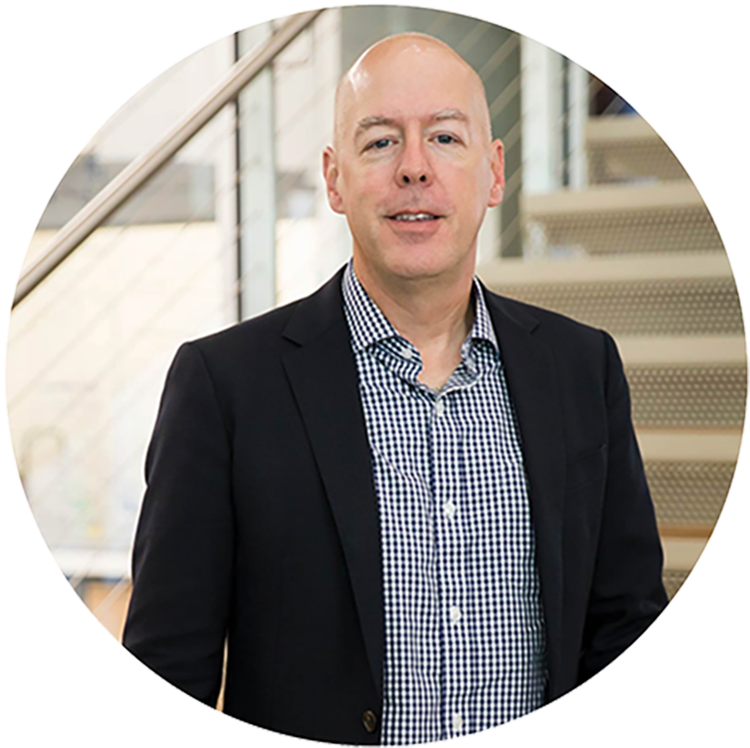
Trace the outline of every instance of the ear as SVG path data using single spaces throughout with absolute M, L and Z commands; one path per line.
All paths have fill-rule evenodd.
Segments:
M 323 174 L 325 181 L 328 200 L 330 206 L 334 212 L 344 214 L 343 200 L 337 188 L 337 185 L 340 174 L 336 161 L 336 154 L 331 146 L 327 146 L 323 152 Z
M 497 138 L 490 144 L 490 162 L 493 178 L 490 190 L 490 195 L 488 203 L 488 207 L 493 207 L 499 204 L 502 200 L 505 186 L 504 163 L 504 150 L 502 142 Z

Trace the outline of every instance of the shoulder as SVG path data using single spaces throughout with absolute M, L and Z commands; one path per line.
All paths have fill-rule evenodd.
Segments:
M 174 403 L 194 413 L 199 412 L 196 403 L 217 403 L 230 432 L 233 421 L 234 404 L 244 391 L 255 391 L 280 378 L 282 333 L 299 301 L 249 320 L 231 326 L 212 334 L 184 342 L 178 348 L 167 373 L 161 403 Z
M 181 349 L 188 348 L 199 354 L 209 372 L 225 384 L 248 384 L 250 379 L 260 382 L 279 375 L 279 368 L 285 355 L 333 327 L 338 327 L 346 332 L 341 289 L 342 268 L 327 282 L 311 294 L 219 331 L 184 343 Z
M 487 291 L 486 298 L 495 322 L 501 349 L 501 356 L 505 359 L 504 341 L 518 340 L 518 326 L 522 327 L 530 342 L 520 348 L 528 355 L 540 355 L 551 363 L 562 392 L 576 402 L 588 401 L 595 397 L 619 399 L 627 389 L 624 366 L 616 343 L 612 336 L 604 330 L 585 324 L 559 313 L 492 293 Z M 505 363 L 515 363 L 523 371 L 523 366 L 517 357 Z M 520 349 L 515 344 L 507 353 Z
M 256 356 L 260 353 L 270 355 L 275 351 L 284 350 L 305 342 L 344 320 L 341 280 L 344 272 L 343 267 L 322 286 L 308 296 L 286 304 L 213 334 L 191 341 L 190 345 L 197 347 L 207 356 L 216 357 L 234 356 L 244 351 L 250 351 Z
M 244 350 L 256 351 L 277 346 L 289 322 L 302 300 L 297 300 L 247 320 L 232 325 L 214 333 L 188 341 L 187 345 L 196 349 L 206 357 L 213 360 L 236 355 Z
M 556 347 L 576 343 L 593 346 L 599 348 L 606 339 L 612 339 L 608 332 L 578 321 L 572 318 L 556 312 L 494 293 L 483 286 L 486 302 L 492 313 L 495 324 L 502 324 L 504 319 L 512 321 L 522 326 L 529 332 L 543 339 Z
M 496 294 L 485 289 L 485 298 L 492 317 L 501 347 L 501 355 L 505 357 L 503 341 L 511 342 L 517 338 L 519 329 L 523 329 L 522 338 L 529 337 L 529 346 L 520 348 L 530 354 L 535 351 L 544 356 L 550 356 L 558 376 L 564 384 L 580 389 L 598 390 L 600 383 L 608 381 L 614 377 L 618 380 L 622 379 L 623 367 L 616 343 L 609 333 L 556 312 Z

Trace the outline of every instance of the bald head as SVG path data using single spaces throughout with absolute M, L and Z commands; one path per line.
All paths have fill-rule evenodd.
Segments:
M 355 109 L 359 109 L 374 88 L 388 85 L 388 81 L 397 81 L 399 77 L 408 75 L 419 76 L 428 84 L 439 88 L 446 76 L 452 78 L 469 93 L 472 114 L 488 144 L 491 139 L 491 127 L 484 86 L 479 76 L 469 64 L 447 44 L 426 34 L 411 32 L 387 37 L 368 48 L 342 77 L 336 89 L 334 117 L 334 147 L 338 150 L 343 143 L 347 129 L 353 127 L 352 116 Z

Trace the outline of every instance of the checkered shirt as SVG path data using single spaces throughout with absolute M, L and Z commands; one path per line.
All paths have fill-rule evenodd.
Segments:
M 543 704 L 547 676 L 544 648 L 544 625 L 534 555 L 534 542 L 520 442 L 497 343 L 479 283 L 474 280 L 475 322 L 461 349 L 461 362 L 438 393 L 416 380 L 422 366 L 419 351 L 396 331 L 360 285 L 350 261 L 342 280 L 346 315 L 357 366 L 379 508 L 383 564 L 385 637 L 383 713 L 381 719 L 381 744 L 394 745 L 432 741 L 480 731 L 528 713 Z

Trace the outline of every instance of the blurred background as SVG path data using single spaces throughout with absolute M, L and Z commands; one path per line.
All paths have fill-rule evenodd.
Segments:
M 12 313 L 7 359 L 8 409 L 15 455 L 29 503 L 52 554 L 83 601 L 114 636 L 120 637 L 129 595 L 130 546 L 144 489 L 143 464 L 166 371 L 179 345 L 312 292 L 350 257 L 350 241 L 345 219 L 328 208 L 321 171 L 321 151 L 332 139 L 333 93 L 339 77 L 368 45 L 391 33 L 420 30 L 446 41 L 473 65 L 485 83 L 495 135 L 505 141 L 507 186 L 504 203 L 488 212 L 479 240 L 477 275 L 494 291 L 561 312 L 610 332 L 618 342 L 631 386 L 634 420 L 655 504 L 666 557 L 665 584 L 673 597 L 699 557 L 723 505 L 737 460 L 746 397 L 746 357 L 738 296 L 724 248 L 700 196 L 669 148 L 628 103 L 593 75 L 544 46 L 495 25 L 444 12 L 391 6 L 361 6 L 308 13 L 247 29 L 203 49 L 166 71 L 112 117 L 68 170 L 51 199 L 28 250 Z

